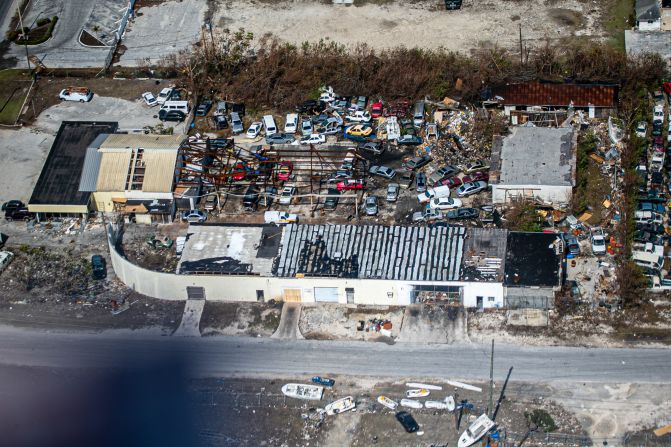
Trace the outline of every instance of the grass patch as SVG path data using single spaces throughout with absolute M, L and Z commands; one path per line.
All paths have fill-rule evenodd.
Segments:
M 635 0 L 611 0 L 601 8 L 604 12 L 602 18 L 602 25 L 608 36 L 607 40 L 610 45 L 619 50 L 625 51 L 625 46 L 624 31 L 631 28 L 635 24 L 634 9 Z
M 0 86 L 0 124 L 13 125 L 16 121 L 19 115 L 21 108 L 29 90 L 30 83 L 26 81 L 10 80 L 3 80 Z

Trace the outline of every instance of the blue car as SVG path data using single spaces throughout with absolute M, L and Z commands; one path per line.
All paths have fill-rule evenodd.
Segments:
M 331 387 L 335 384 L 335 380 L 318 376 L 314 376 L 313 378 L 312 376 L 312 382 L 318 384 L 329 387 Z

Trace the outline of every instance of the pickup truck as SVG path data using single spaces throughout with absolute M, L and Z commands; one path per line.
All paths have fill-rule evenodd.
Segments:
M 264 220 L 266 224 L 277 224 L 275 225 L 284 224 L 295 223 L 299 220 L 297 214 L 292 214 L 287 212 L 277 211 L 266 211 L 264 214 Z

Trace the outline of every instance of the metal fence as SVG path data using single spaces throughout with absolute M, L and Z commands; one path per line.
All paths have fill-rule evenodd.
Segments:
M 522 309 L 526 308 L 531 309 L 541 309 L 546 310 L 552 308 L 554 303 L 552 298 L 545 296 L 521 296 L 509 295 L 504 298 L 504 307 L 508 309 Z
M 530 434 L 524 444 L 527 447 L 538 445 L 548 446 L 550 445 L 572 447 L 583 447 L 595 445 L 594 444 L 593 440 L 589 437 L 571 434 L 555 433 L 547 433 L 535 432 Z M 507 446 L 517 446 L 524 437 L 524 433 L 519 433 L 507 431 L 505 434 L 504 443 Z
M 110 68 L 113 59 L 118 47 L 121 42 L 128 21 L 133 14 L 135 2 L 135 0 L 129 0 L 128 7 L 120 20 L 119 26 L 115 32 L 115 36 L 114 43 L 111 45 L 110 50 L 105 60 L 103 71 L 105 71 Z

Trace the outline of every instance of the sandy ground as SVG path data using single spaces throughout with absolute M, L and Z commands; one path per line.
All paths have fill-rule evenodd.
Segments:
M 63 102 L 49 108 L 41 114 L 33 125 L 16 130 L 0 128 L 0 146 L 4 160 L 0 167 L 0 201 L 18 199 L 27 202 L 31 195 L 49 151 L 62 121 L 72 120 L 97 121 L 117 121 L 122 129 L 141 129 L 145 126 L 154 126 L 161 122 L 153 116 L 159 111 L 155 108 L 150 110 L 139 101 L 129 101 L 117 98 L 95 96 L 90 103 Z M 180 124 L 177 129 L 184 126 Z
M 394 2 L 381 5 L 369 4 L 358 6 L 333 5 L 312 0 L 304 0 L 269 2 L 220 0 L 214 24 L 236 31 L 239 27 L 252 32 L 258 37 L 270 33 L 286 41 L 297 44 L 307 41 L 316 42 L 321 39 L 334 41 L 350 46 L 363 42 L 374 48 L 387 48 L 397 46 L 432 48 L 444 47 L 456 51 L 467 51 L 480 45 L 497 45 L 509 48 L 519 48 L 519 23 L 522 27 L 523 40 L 532 42 L 546 37 L 552 39 L 574 35 L 599 35 L 598 22 L 600 11 L 593 3 L 574 0 L 539 1 L 535 0 L 465 1 L 462 10 L 449 12 L 436 7 L 441 2 L 421 2 L 413 4 Z

